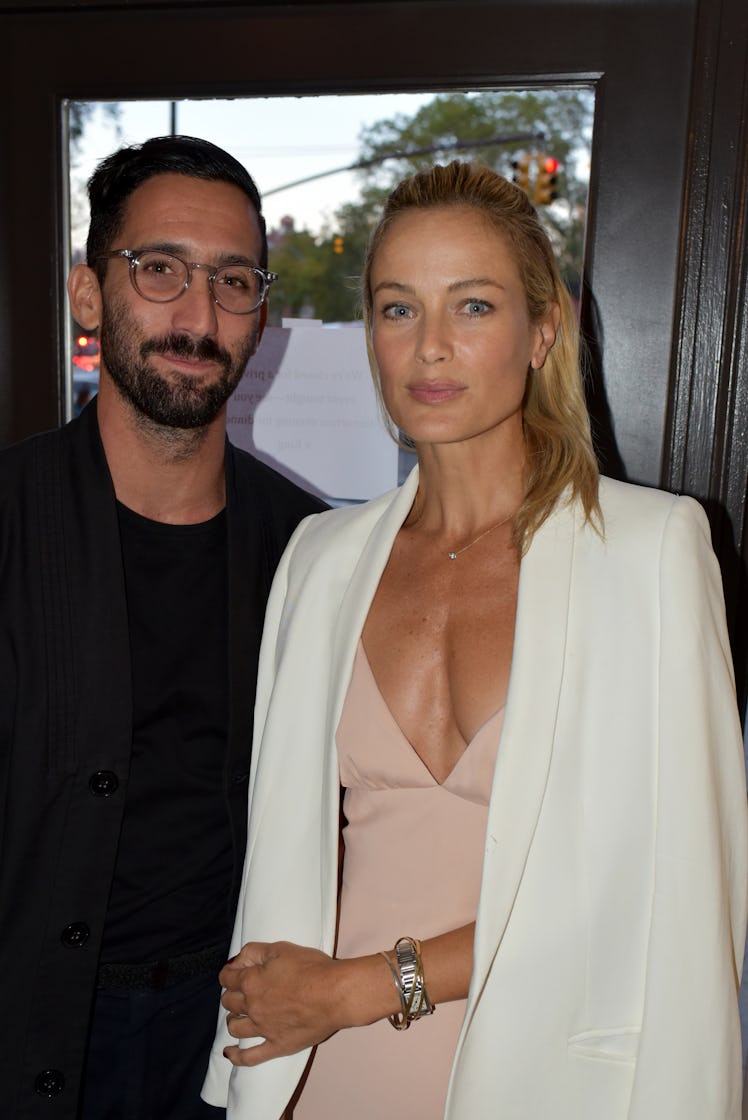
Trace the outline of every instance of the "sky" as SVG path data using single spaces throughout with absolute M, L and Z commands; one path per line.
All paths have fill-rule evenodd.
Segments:
M 262 194 L 306 176 L 352 164 L 359 156 L 359 135 L 363 127 L 401 112 L 409 116 L 436 94 L 432 91 L 421 94 L 398 94 L 179 101 L 176 105 L 176 131 L 205 138 L 226 149 L 244 164 L 255 179 Z M 98 108 L 85 134 L 73 164 L 71 177 L 73 250 L 81 246 L 88 220 L 84 184 L 98 161 L 124 144 L 140 142 L 150 137 L 171 132 L 171 102 L 165 101 L 121 102 L 120 128 Z M 318 232 L 340 205 L 358 196 L 358 178 L 352 173 L 340 173 L 268 196 L 263 205 L 269 228 L 276 228 L 285 215 L 293 216 L 296 227 Z

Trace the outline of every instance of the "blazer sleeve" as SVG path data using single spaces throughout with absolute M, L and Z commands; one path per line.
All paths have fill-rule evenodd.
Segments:
M 710 544 L 708 523 L 702 509 L 689 498 L 674 501 L 663 535 L 659 573 L 660 631 L 657 778 L 654 862 L 646 981 L 640 1044 L 628 1120 L 740 1120 L 742 1072 L 738 998 L 745 937 L 748 888 L 748 832 L 744 760 L 719 569 Z
M 288 599 L 289 570 L 297 545 L 314 517 L 309 517 L 300 522 L 290 539 L 276 569 L 266 609 L 255 700 L 254 733 L 248 800 L 248 826 L 247 849 L 229 953 L 230 957 L 236 954 L 247 941 L 254 939 L 245 927 L 247 900 L 247 879 L 251 853 L 256 838 L 257 822 L 253 817 L 251 809 L 256 789 L 262 752 L 261 748 L 268 711 L 276 677 L 276 668 Z M 237 1072 L 223 1056 L 223 1048 L 236 1042 L 227 1031 L 225 1010 L 219 1004 L 215 1037 L 201 1095 L 206 1102 L 216 1107 L 226 1108 L 232 1092 L 231 1083 L 243 1075 L 246 1081 L 246 1071 Z M 282 1062 L 289 1063 L 292 1059 L 284 1059 L 267 1064 L 269 1069 Z M 292 1079 L 289 1096 L 295 1083 Z

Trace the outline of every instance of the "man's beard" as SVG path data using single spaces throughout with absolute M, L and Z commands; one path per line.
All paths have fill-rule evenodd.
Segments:
M 219 346 L 212 338 L 205 337 L 195 340 L 184 334 L 173 333 L 161 338 L 143 339 L 132 317 L 119 305 L 111 303 L 103 308 L 100 336 L 102 361 L 113 382 L 139 415 L 160 426 L 178 429 L 196 429 L 210 424 L 235 390 L 256 347 L 259 324 L 255 319 L 253 330 L 239 349 L 233 354 Z M 157 373 L 148 361 L 149 354 L 171 354 L 175 356 L 215 361 L 220 365 L 219 374 L 206 382 L 205 374 L 194 376 L 172 369 L 167 376 Z

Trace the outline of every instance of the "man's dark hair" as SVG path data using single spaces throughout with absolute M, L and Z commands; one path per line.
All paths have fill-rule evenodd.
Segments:
M 154 176 L 165 174 L 178 174 L 210 181 L 226 182 L 237 186 L 247 195 L 257 212 L 262 240 L 260 267 L 266 268 L 268 256 L 266 226 L 261 207 L 261 199 L 254 181 L 242 164 L 222 149 L 203 139 L 179 135 L 152 138 L 140 144 L 122 148 L 102 161 L 89 179 L 90 223 L 87 241 L 87 261 L 102 281 L 107 262 L 97 259 L 111 248 L 123 224 L 126 205 L 131 194 L 142 184 Z

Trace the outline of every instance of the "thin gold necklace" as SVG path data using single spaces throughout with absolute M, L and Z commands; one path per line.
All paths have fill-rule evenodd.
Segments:
M 447 556 L 450 560 L 454 560 L 460 555 L 477 543 L 487 535 L 505 524 L 511 520 L 514 514 L 510 514 L 502 520 L 486 529 L 478 536 L 462 548 L 447 552 Z

